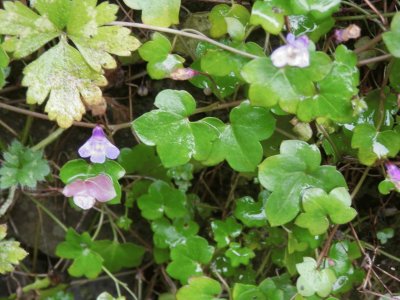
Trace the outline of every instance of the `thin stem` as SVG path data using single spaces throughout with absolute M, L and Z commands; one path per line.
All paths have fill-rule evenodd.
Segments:
M 50 218 L 66 232 L 68 231 L 68 229 L 55 215 L 44 206 L 38 201 L 32 197 L 29 196 L 30 199 L 46 213 Z
M 38 151 L 36 150 L 40 150 L 44 148 L 48 145 L 50 144 L 58 138 L 65 130 L 64 128 L 59 128 L 53 132 L 47 137 L 37 144 L 35 146 L 31 147 L 31 150 Z
M 328 133 L 323 126 L 319 125 L 320 124 L 315 123 L 317 128 L 320 130 L 331 146 L 337 158 L 341 157 L 340 156 L 340 153 L 336 145 L 333 141 Z
M 385 54 L 385 55 L 374 57 L 368 59 L 360 60 L 357 64 L 357 66 L 361 66 L 366 65 L 373 63 L 374 63 L 387 60 L 392 58 L 393 56 L 390 54 Z
M 14 201 L 14 198 L 17 187 L 17 185 L 12 185 L 14 186 L 11 186 L 9 191 L 8 196 L 5 202 L 1 205 L 0 210 L 0 218 L 7 212 L 9 207 L 11 206 Z
M 121 286 L 132 296 L 134 300 L 138 300 L 137 296 L 128 288 L 127 284 L 121 281 L 114 276 L 108 269 L 103 266 L 102 268 L 105 273 L 113 280 L 116 286 L 118 295 L 120 298 L 121 294 L 119 288 L 119 286 Z
M 100 211 L 100 216 L 98 224 L 95 232 L 92 237 L 92 240 L 95 240 L 100 232 L 103 224 L 104 218 L 104 208 L 102 207 Z
M 380 16 L 375 14 L 373 15 L 359 15 L 353 16 L 335 17 L 336 22 L 337 21 L 351 21 L 360 20 L 371 19 L 375 19 L 380 18 Z M 387 17 L 392 17 L 398 12 L 391 12 L 389 13 L 385 13 L 381 14 L 382 16 Z
M 382 40 L 382 34 L 380 34 L 374 37 L 374 38 L 364 45 L 360 47 L 355 49 L 354 52 L 355 53 L 357 54 L 369 49 L 371 49 L 373 47 Z
M 361 177 L 356 186 L 352 192 L 351 194 L 351 198 L 354 200 L 355 197 L 361 188 L 371 168 L 372 167 L 367 167 L 364 171 Z
M 260 57 L 237 49 L 216 41 L 206 36 L 192 33 L 185 31 L 168 28 L 161 27 L 132 22 L 127 22 L 117 21 L 109 24 L 109 25 L 113 25 L 129 27 L 138 28 L 155 31 L 173 34 L 182 36 L 210 43 L 220 48 L 239 55 L 249 58 L 255 59 Z

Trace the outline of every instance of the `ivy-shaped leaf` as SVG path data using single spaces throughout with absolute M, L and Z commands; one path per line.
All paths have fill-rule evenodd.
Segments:
M 219 131 L 219 139 L 213 143 L 212 150 L 208 158 L 201 163 L 208 165 L 214 165 L 226 159 L 230 166 L 235 170 L 241 172 L 253 172 L 261 160 L 263 155 L 262 147 L 260 141 L 267 139 L 273 134 L 275 127 L 275 119 L 271 113 L 265 108 L 252 106 L 246 101 L 239 106 L 233 109 L 230 114 L 230 124 L 226 125 L 216 118 L 205 118 L 203 121 Z
M 185 243 L 187 239 L 194 236 L 198 233 L 199 229 L 199 225 L 195 222 L 191 220 L 179 219 L 175 219 L 172 224 L 169 220 L 165 218 L 161 218 L 156 220 L 152 222 L 151 227 L 154 233 L 153 238 L 154 243 L 158 248 L 163 249 L 170 247 L 173 248 L 177 245 L 181 243 Z
M 145 43 L 139 48 L 139 54 L 144 60 L 148 62 L 147 67 L 147 71 L 151 78 L 156 79 L 162 79 L 167 77 L 176 69 L 183 67 L 184 58 L 180 56 L 175 54 L 171 54 L 172 48 L 171 42 L 163 35 L 159 33 L 153 33 L 152 40 Z
M 318 90 L 315 94 L 300 102 L 297 113 L 300 120 L 308 122 L 317 117 L 326 117 L 337 122 L 343 122 L 351 120 L 353 115 L 352 99 L 358 92 L 357 87 L 359 83 L 359 71 L 357 67 L 357 58 L 355 54 L 344 46 L 340 45 L 336 50 L 335 55 L 335 60 L 329 73 L 325 78 L 317 82 Z
M 142 10 L 142 22 L 145 24 L 165 27 L 169 27 L 170 25 L 179 23 L 179 13 L 181 2 L 181 0 L 124 0 L 125 4 L 131 8 L 137 10 Z
M 103 2 L 96 7 L 96 1 L 88 0 L 72 0 L 66 29 L 68 36 L 73 42 L 89 65 L 99 73 L 103 69 L 113 69 L 117 67 L 116 61 L 110 54 L 121 56 L 128 56 L 140 46 L 140 42 L 134 37 L 130 35 L 130 29 L 117 26 L 103 26 L 116 19 L 116 14 L 118 10 L 118 6 L 107 2 Z
M 124 268 L 129 268 L 136 267 L 140 265 L 142 261 L 144 253 L 145 253 L 144 248 L 133 243 L 125 243 L 121 244 L 115 241 L 105 240 L 100 240 L 98 241 L 93 241 L 91 249 L 101 255 L 104 261 L 103 264 L 110 272 L 117 272 Z
M 253 250 L 247 247 L 243 247 L 238 243 L 230 243 L 229 248 L 225 253 L 225 256 L 229 258 L 231 266 L 236 267 L 242 264 L 243 265 L 248 265 L 251 259 L 255 257 L 255 254 Z
M 329 269 L 317 269 L 317 262 L 313 258 L 309 257 L 304 257 L 303 262 L 296 265 L 297 270 L 300 276 L 297 280 L 297 289 L 299 294 L 303 296 L 308 297 L 312 296 L 315 294 L 323 298 L 328 296 L 332 290 L 333 284 L 335 283 L 336 279 L 335 273 Z
M 28 148 L 25 148 L 19 141 L 13 141 L 7 150 L 3 155 L 4 161 L 0 169 L 0 189 L 5 189 L 18 184 L 25 187 L 35 188 L 38 181 L 42 181 L 50 173 L 50 169 L 48 163 L 43 157 L 43 153 L 40 151 L 34 151 Z
M 265 204 L 261 201 L 255 202 L 250 196 L 246 196 L 236 200 L 236 205 L 234 213 L 234 216 L 238 219 L 244 224 L 249 227 L 261 227 L 266 225 L 267 220 L 264 208 Z
M 400 13 L 397 13 L 393 18 L 391 24 L 391 30 L 386 32 L 382 35 L 384 41 L 390 53 L 394 56 L 398 58 L 400 58 Z
M 213 7 L 209 15 L 209 19 L 211 24 L 210 33 L 211 37 L 215 38 L 219 38 L 223 36 L 228 33 L 235 40 L 242 40 L 245 36 L 245 30 L 250 18 L 250 14 L 247 9 L 243 6 L 238 4 L 233 4 L 232 7 L 225 4 L 221 4 Z
M 261 25 L 265 31 L 274 34 L 279 34 L 283 28 L 285 15 L 289 15 L 291 12 L 290 1 L 270 0 L 259 0 L 254 3 L 252 9 L 250 21 L 250 24 L 255 25 Z
M 11 37 L 2 45 L 7 52 L 12 52 L 15 58 L 22 58 L 34 52 L 53 39 L 61 34 L 61 30 L 50 21 L 49 17 L 45 14 L 41 16 L 37 14 L 29 8 L 18 1 L 4 1 L 4 10 L 0 10 L 0 34 L 4 35 L 8 35 Z
M 241 74 L 246 81 L 250 83 L 249 94 L 249 98 L 252 104 L 257 106 L 272 107 L 279 103 L 279 106 L 285 111 L 291 113 L 296 113 L 299 103 L 304 99 L 311 97 L 315 94 L 316 90 L 313 82 L 321 80 L 329 71 L 331 67 L 331 60 L 324 52 L 310 52 L 310 66 L 306 68 L 288 67 L 278 68 L 273 65 L 270 58 L 263 58 L 255 59 L 251 61 L 243 67 Z
M 208 264 L 211 260 L 212 256 L 214 252 L 214 248 L 208 245 L 208 241 L 203 238 L 198 236 L 189 237 L 185 242 L 174 247 L 171 251 L 171 256 L 172 262 L 168 265 L 167 269 L 167 273 L 172 277 L 179 280 L 183 284 L 187 283 L 190 277 L 195 276 L 202 275 L 203 273 L 201 266 L 203 264 Z
M 297 36 L 305 35 L 306 34 L 312 41 L 316 43 L 319 39 L 330 31 L 334 27 L 335 23 L 335 19 L 332 17 L 330 17 L 318 20 L 310 14 L 306 15 L 303 14 L 299 15 L 292 15 L 288 17 L 289 23 L 293 34 Z
M 136 119 L 132 124 L 133 128 L 143 143 L 152 146 L 157 145 L 157 151 L 164 166 L 168 168 L 185 164 L 192 158 L 201 161 L 207 159 L 210 153 L 212 145 L 212 141 L 216 139 L 218 133 L 214 128 L 204 121 L 190 122 L 188 117 L 195 112 L 196 103 L 192 96 L 186 91 L 164 90 L 158 94 L 155 100 L 155 105 L 158 109 L 147 113 Z
M 156 181 L 150 185 L 149 189 L 147 194 L 141 196 L 138 200 L 138 206 L 140 209 L 143 217 L 149 220 L 155 220 L 161 218 L 164 214 L 171 219 L 180 218 L 185 216 L 188 212 L 186 206 L 186 195 L 180 190 L 174 188 L 162 181 Z
M 221 294 L 222 290 L 220 283 L 217 281 L 208 277 L 202 276 L 198 277 L 193 277 L 189 279 L 188 284 L 179 289 L 176 295 L 176 300 L 224 300 L 216 297 Z
M 125 171 L 117 162 L 109 160 L 102 164 L 88 164 L 85 160 L 81 159 L 73 160 L 68 162 L 61 168 L 60 173 L 60 178 L 64 184 L 68 184 L 78 179 L 84 180 L 102 174 L 106 174 L 112 179 L 114 187 L 116 193 L 116 197 L 108 202 L 108 204 L 119 204 L 121 197 L 121 187 L 118 181 L 121 178 L 125 175 Z
M 353 137 L 351 143 L 352 148 L 358 149 L 358 157 L 361 163 L 369 166 L 374 164 L 377 159 L 382 159 L 388 157 L 395 157 L 400 150 L 400 136 L 398 132 L 394 130 L 377 131 L 377 130 L 373 125 L 367 124 L 360 124 L 355 127 L 353 133 Z
M 92 250 L 93 242 L 89 234 L 85 232 L 80 235 L 73 229 L 71 227 L 67 232 L 65 239 L 65 241 L 58 244 L 56 250 L 56 255 L 62 258 L 72 259 L 73 261 L 72 265 L 68 269 L 68 271 L 71 276 L 78 277 L 85 276 L 91 279 L 95 278 L 101 273 L 103 264 L 103 258 L 96 252 Z
M 237 237 L 241 234 L 242 228 L 242 226 L 232 217 L 230 217 L 223 221 L 222 220 L 218 220 L 211 222 L 211 226 L 214 236 L 215 241 L 217 241 L 217 248 L 222 248 L 228 245 L 231 241 L 231 239 L 233 239 Z
M 63 128 L 67 128 L 71 126 L 74 121 L 80 121 L 85 111 L 85 106 L 91 107 L 106 104 L 99 86 L 104 86 L 108 83 L 105 77 L 88 66 L 81 55 L 78 50 L 67 44 L 66 40 L 62 39 L 57 45 L 46 52 L 24 69 L 24 77 L 21 85 L 28 87 L 27 96 L 27 102 L 30 104 L 41 104 L 48 98 L 45 110 L 48 114 L 50 120 L 56 120 L 59 126 Z
M 326 18 L 331 16 L 335 12 L 339 10 L 341 0 L 291 0 L 291 6 L 293 14 L 300 15 L 305 15 L 309 13 L 317 20 Z
M 350 222 L 358 213 L 351 207 L 351 199 L 350 195 L 346 189 L 342 187 L 334 188 L 328 195 L 323 189 L 317 188 L 310 188 L 305 191 L 302 197 L 302 204 L 304 211 L 296 219 L 295 223 L 299 226 L 308 229 L 312 235 L 320 235 L 326 232 L 330 224 L 329 219 L 331 220 L 333 224 L 344 224 Z
M 273 226 L 277 226 L 285 224 L 289 222 L 295 218 L 300 210 L 300 201 L 302 192 L 306 189 L 312 187 L 317 187 L 329 191 L 337 187 L 346 187 L 346 183 L 341 173 L 337 171 L 335 167 L 331 166 L 320 166 L 321 160 L 321 155 L 319 149 L 314 145 L 310 145 L 302 141 L 292 140 L 282 142 L 280 149 L 280 154 L 269 157 L 260 164 L 258 177 L 261 183 L 264 187 L 272 192 L 266 203 L 266 213 L 269 223 Z
M 0 227 L 0 274 L 5 274 L 14 270 L 14 266 L 19 264 L 19 262 L 25 258 L 29 254 L 24 250 L 22 249 L 19 242 L 6 240 L 5 239 L 7 231 L 7 227 L 5 224 L 1 224 Z

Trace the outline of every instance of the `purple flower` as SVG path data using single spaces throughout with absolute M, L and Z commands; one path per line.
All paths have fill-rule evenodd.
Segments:
M 94 163 L 104 163 L 106 158 L 112 159 L 116 159 L 119 155 L 120 152 L 118 148 L 111 143 L 106 137 L 105 133 L 101 127 L 97 125 L 93 130 L 92 135 L 85 143 L 85 144 L 80 147 L 78 151 L 79 155 L 84 158 L 90 157 L 90 161 Z
M 400 168 L 398 167 L 394 164 L 390 162 L 388 162 L 387 164 L 386 162 L 387 173 L 390 181 L 391 181 L 395 184 L 396 188 L 400 190 Z
M 334 37 L 337 42 L 340 43 L 345 42 L 351 39 L 356 39 L 360 37 L 361 33 L 361 28 L 358 26 L 354 24 L 352 24 L 350 25 L 344 29 L 336 29 L 334 33 Z
M 92 208 L 95 204 L 96 200 L 100 202 L 106 202 L 116 197 L 116 193 L 114 188 L 113 183 L 110 177 L 104 174 L 84 180 L 79 179 L 65 186 L 63 190 L 63 194 L 67 197 L 72 197 L 75 204 L 79 207 L 85 210 Z
M 283 67 L 287 65 L 292 66 L 296 66 L 302 68 L 310 66 L 309 49 L 308 51 L 309 40 L 307 36 L 302 36 L 296 39 L 293 34 L 289 33 L 286 38 L 287 44 L 276 49 L 271 55 L 271 59 L 274 66 L 279 68 Z

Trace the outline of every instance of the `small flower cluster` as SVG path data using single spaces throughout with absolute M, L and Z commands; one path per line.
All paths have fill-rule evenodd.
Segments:
M 111 200 L 116 197 L 116 192 L 111 178 L 105 174 L 101 174 L 84 180 L 79 179 L 65 186 L 62 193 L 67 197 L 73 197 L 73 200 L 76 205 L 84 210 L 92 208 L 96 204 L 96 200 L 100 202 L 106 202 Z M 90 158 L 91 163 L 104 163 L 106 158 L 115 159 L 119 156 L 120 150 L 108 140 L 103 130 L 100 126 L 96 126 L 93 130 L 92 135 L 78 150 L 79 155 L 83 158 Z

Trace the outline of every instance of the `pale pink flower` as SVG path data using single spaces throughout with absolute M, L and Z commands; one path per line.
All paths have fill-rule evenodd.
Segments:
M 193 69 L 189 68 L 179 68 L 177 69 L 176 69 L 172 72 L 171 72 L 169 77 L 174 80 L 179 80 L 181 81 L 188 80 L 199 74 L 199 72 Z
M 286 66 L 294 66 L 302 68 L 310 66 L 310 56 L 308 47 L 309 43 L 309 40 L 307 36 L 302 36 L 296 39 L 293 34 L 289 33 L 286 38 L 287 44 L 276 49 L 271 55 L 271 59 L 274 66 L 280 68 Z
M 398 167 L 394 164 L 390 162 L 386 163 L 387 172 L 389 180 L 393 182 L 396 187 L 396 188 L 400 190 L 400 168 Z
M 110 159 L 115 159 L 119 156 L 120 150 L 108 140 L 103 130 L 100 126 L 96 126 L 93 130 L 92 135 L 78 150 L 79 155 L 84 158 L 90 157 L 90 161 L 94 163 L 105 163 L 106 157 Z
M 63 194 L 67 197 L 72 197 L 75 204 L 79 207 L 85 210 L 92 208 L 95 204 L 96 200 L 100 202 L 106 202 L 111 200 L 116 197 L 116 192 L 114 188 L 113 183 L 110 177 L 106 175 L 101 174 L 101 175 L 83 180 L 79 179 L 65 186 L 63 190 Z

